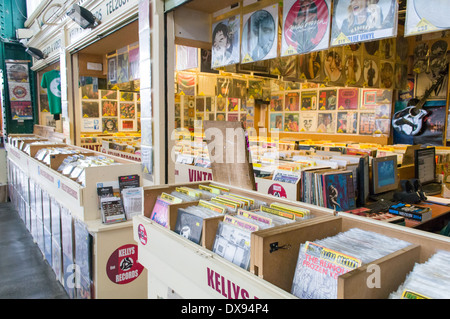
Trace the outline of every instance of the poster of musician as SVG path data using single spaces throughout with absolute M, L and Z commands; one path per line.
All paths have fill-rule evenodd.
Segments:
M 278 25 L 278 4 L 275 4 L 248 14 L 243 15 L 243 27 L 241 47 L 241 63 L 245 63 L 271 59 L 277 57 L 277 53 L 278 39 L 277 35 Z
M 328 48 L 329 42 L 330 16 L 331 0 L 285 0 L 283 8 L 282 41 L 281 56 L 286 56 L 296 54 L 301 54 L 309 52 Z
M 212 25 L 212 55 L 211 62 L 213 68 L 239 63 L 240 49 L 239 51 L 240 37 L 240 14 L 226 19 L 222 20 Z
M 351 43 L 355 43 L 374 40 L 396 36 L 397 32 L 398 16 L 398 5 L 397 0 L 335 0 L 333 8 L 334 15 L 333 16 L 331 30 L 331 46 L 337 46 Z

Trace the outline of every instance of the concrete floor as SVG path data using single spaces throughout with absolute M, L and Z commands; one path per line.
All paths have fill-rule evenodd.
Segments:
M 41 252 L 31 235 L 10 202 L 5 203 L 0 203 L 0 299 L 67 299 L 69 298 L 59 281 L 57 281 L 54 273 L 49 264 L 45 261 Z

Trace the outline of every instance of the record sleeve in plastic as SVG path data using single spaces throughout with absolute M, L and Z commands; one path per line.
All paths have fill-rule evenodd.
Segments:
M 329 42 L 330 18 L 330 11 L 331 5 L 329 0 L 284 0 L 283 14 L 282 37 L 281 56 L 300 54 L 318 50 L 322 50 L 328 48 Z

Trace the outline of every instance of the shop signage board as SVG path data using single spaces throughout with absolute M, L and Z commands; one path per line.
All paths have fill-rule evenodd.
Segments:
M 122 16 L 126 13 L 130 11 L 130 9 L 138 6 L 139 0 L 108 0 L 106 1 L 99 1 L 97 5 L 86 7 L 91 11 L 93 15 L 97 17 L 101 22 L 100 26 L 116 19 L 117 17 Z M 83 29 L 78 25 L 74 23 L 73 27 L 68 30 L 69 38 L 67 46 L 72 45 L 85 37 L 96 29 Z

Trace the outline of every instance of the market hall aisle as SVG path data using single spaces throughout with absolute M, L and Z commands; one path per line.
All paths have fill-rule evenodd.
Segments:
M 14 208 L 11 202 L 0 203 L 0 299 L 67 299 L 69 298 L 61 284 L 56 280 L 55 275 L 49 264 L 45 261 L 41 252 L 25 225 Z

